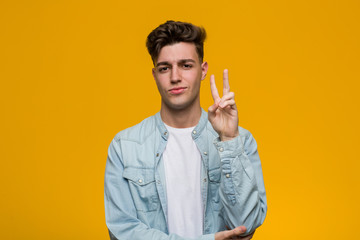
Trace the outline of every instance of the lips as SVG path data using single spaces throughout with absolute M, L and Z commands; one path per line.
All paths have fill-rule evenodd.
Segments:
M 183 93 L 185 91 L 186 87 L 176 87 L 169 90 L 170 93 L 175 95 Z

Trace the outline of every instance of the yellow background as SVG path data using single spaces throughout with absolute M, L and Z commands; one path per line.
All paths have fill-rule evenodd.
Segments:
M 104 217 L 103 196 L 103 179 L 108 145 L 116 133 L 157 112 L 160 106 L 160 98 L 151 74 L 152 64 L 145 47 L 145 38 L 150 31 L 168 19 L 187 21 L 204 26 L 208 33 L 205 49 L 205 58 L 209 64 L 209 74 L 215 73 L 220 89 L 222 68 L 229 68 L 231 89 L 235 92 L 240 115 L 240 125 L 250 130 L 258 141 L 268 199 L 268 214 L 263 226 L 259 228 L 254 238 L 258 240 L 319 239 L 360 239 L 359 230 L 359 139 L 360 21 L 359 0 L 337 0 L 256 1 L 252 0 L 193 1 L 0 1 L 1 153 L 1 224 L 0 239 L 109 239 Z M 204 110 L 212 104 L 208 76 L 202 86 L 201 99 Z

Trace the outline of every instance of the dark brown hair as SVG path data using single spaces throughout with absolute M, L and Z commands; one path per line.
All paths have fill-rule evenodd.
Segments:
M 204 61 L 203 60 L 204 52 L 203 47 L 206 36 L 206 32 L 204 28 L 196 26 L 190 23 L 175 21 L 168 21 L 165 23 L 160 25 L 149 34 L 146 41 L 146 46 L 154 64 L 158 57 L 161 49 L 165 46 L 170 45 L 181 42 L 187 42 L 194 43 L 196 48 L 197 53 L 199 57 L 200 62 Z

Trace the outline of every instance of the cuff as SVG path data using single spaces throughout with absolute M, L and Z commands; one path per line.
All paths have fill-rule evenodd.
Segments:
M 241 139 L 240 135 L 228 141 L 221 141 L 219 137 L 214 140 L 214 144 L 216 149 L 217 149 L 220 156 L 220 159 L 229 158 L 234 158 L 244 152 L 244 148 L 243 143 Z

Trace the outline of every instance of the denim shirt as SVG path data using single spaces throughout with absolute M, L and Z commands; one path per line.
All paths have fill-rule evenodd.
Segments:
M 167 143 L 168 133 L 159 113 L 134 126 L 118 133 L 110 144 L 108 154 L 105 173 L 105 210 L 106 222 L 111 239 L 142 239 L 183 240 L 187 239 L 174 234 L 169 234 L 167 226 L 167 204 L 165 174 L 162 155 Z M 266 198 L 261 166 L 256 143 L 250 132 L 239 126 L 239 136 L 231 140 L 222 142 L 208 120 L 207 114 L 203 109 L 199 123 L 192 132 L 192 136 L 200 152 L 202 160 L 201 185 L 201 191 L 204 209 L 203 235 L 195 239 L 214 239 L 214 233 L 244 225 L 248 231 L 242 235 L 247 235 L 255 231 L 264 221 L 267 209 Z

